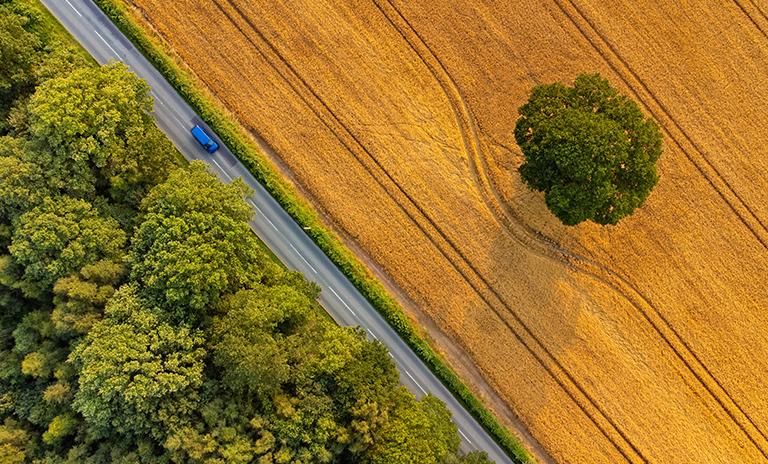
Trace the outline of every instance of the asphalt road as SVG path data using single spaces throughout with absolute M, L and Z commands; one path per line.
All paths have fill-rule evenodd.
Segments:
M 209 164 L 212 171 L 225 183 L 239 177 L 255 191 L 249 200 L 255 211 L 254 217 L 250 224 L 254 231 L 288 268 L 298 270 L 322 287 L 320 304 L 340 325 L 364 327 L 370 338 L 380 341 L 387 346 L 399 370 L 402 384 L 419 397 L 429 393 L 443 400 L 452 412 L 454 422 L 458 425 L 464 451 L 479 449 L 487 452 L 489 456 L 498 463 L 513 463 L 479 424 L 450 393 L 348 280 L 224 145 L 213 155 L 207 154 L 191 136 L 190 129 L 195 123 L 200 125 L 219 142 L 213 133 L 161 75 L 90 0 L 42 0 L 42 2 L 100 64 L 116 60 L 124 62 L 151 86 L 155 102 L 155 115 L 158 125 L 188 160 L 200 159 Z

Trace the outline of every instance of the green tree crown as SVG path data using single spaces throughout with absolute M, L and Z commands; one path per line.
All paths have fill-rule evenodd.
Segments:
M 614 224 L 631 213 L 642 204 L 658 181 L 655 164 L 661 153 L 662 138 L 655 122 L 644 117 L 637 104 L 613 89 L 606 79 L 595 74 L 578 76 L 571 88 L 558 83 L 536 86 L 528 102 L 521 107 L 515 129 L 515 138 L 522 150 L 525 159 L 519 170 L 524 181 L 531 188 L 544 193 L 547 206 L 565 225 L 574 225 L 589 219 L 599 224 Z
M 131 278 L 142 285 L 142 293 L 156 305 L 174 314 L 177 320 L 198 320 L 206 314 L 204 310 L 215 306 L 223 294 L 233 293 L 244 288 L 252 288 L 266 278 L 280 273 L 279 269 L 269 260 L 246 222 L 252 213 L 242 198 L 247 190 L 241 184 L 223 185 L 199 163 L 193 163 L 188 167 L 177 171 L 151 191 L 142 203 L 144 218 L 133 237 L 131 251 Z
M 38 86 L 28 105 L 28 131 L 35 147 L 36 163 L 45 167 L 56 187 L 75 196 L 90 198 L 100 188 L 107 188 L 116 200 L 135 202 L 145 194 L 148 187 L 164 179 L 173 163 L 173 147 L 154 124 L 151 115 L 153 101 L 147 84 L 129 71 L 124 64 L 112 64 L 102 67 L 82 67 L 47 80 Z

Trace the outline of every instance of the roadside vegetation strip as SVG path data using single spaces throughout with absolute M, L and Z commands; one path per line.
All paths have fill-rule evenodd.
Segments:
M 522 445 L 467 388 L 454 371 L 450 368 L 418 333 L 399 306 L 383 287 L 333 233 L 327 230 L 309 204 L 299 197 L 264 158 L 260 151 L 249 139 L 247 133 L 228 118 L 225 112 L 197 89 L 193 78 L 174 61 L 161 45 L 154 40 L 131 17 L 119 0 L 93 0 L 173 86 L 271 194 L 355 286 L 368 300 L 453 394 L 494 438 L 506 453 L 517 462 L 524 463 L 533 462 L 532 458 Z

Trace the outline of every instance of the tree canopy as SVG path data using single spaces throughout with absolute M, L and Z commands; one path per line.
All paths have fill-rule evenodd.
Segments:
M 39 165 L 29 161 L 30 155 L 23 140 L 6 136 L 0 138 L 0 221 L 8 224 L 23 212 L 29 210 L 42 203 L 43 199 L 51 194 L 45 173 Z
M 223 377 L 230 388 L 247 395 L 254 395 L 266 402 L 271 401 L 288 381 L 291 369 L 289 362 L 291 345 L 298 343 L 303 334 L 299 332 L 309 319 L 309 299 L 289 287 L 272 287 L 258 290 L 242 291 L 231 297 L 223 304 L 227 315 L 215 319 L 213 327 L 213 361 L 222 369 Z
M 114 294 L 117 286 L 125 276 L 126 271 L 124 263 L 106 260 L 102 260 L 95 263 L 84 266 L 80 271 L 60 279 L 54 284 L 53 291 L 54 295 L 53 302 L 54 306 L 51 314 L 51 318 L 57 330 L 62 336 L 73 335 L 85 335 L 95 323 L 101 319 L 103 309 Z
M 74 409 L 82 414 L 96 435 L 104 436 L 116 432 L 140 436 L 145 434 L 162 440 L 168 427 L 177 427 L 198 407 L 199 399 L 197 392 L 203 381 L 204 360 L 206 353 L 203 333 L 197 330 L 164 322 L 162 313 L 143 306 L 133 286 L 125 286 L 111 299 L 105 310 L 105 318 L 95 324 L 70 356 L 79 371 L 79 390 L 75 396 Z
M 374 444 L 365 456 L 364 463 L 373 464 L 439 464 L 445 462 L 449 455 L 454 454 L 459 445 L 459 438 L 455 431 L 455 427 L 450 421 L 450 413 L 442 402 L 431 396 L 427 396 L 421 401 L 416 400 L 404 390 L 400 390 L 396 395 L 394 408 L 389 412 L 390 418 L 375 434 Z
M 193 163 L 188 167 L 175 171 L 167 181 L 153 189 L 141 205 L 145 213 L 132 241 L 131 252 L 132 263 L 131 278 L 142 285 L 142 292 L 157 305 L 175 313 L 180 318 L 202 316 L 205 309 L 214 306 L 223 294 L 256 285 L 269 275 L 280 272 L 269 260 L 245 221 L 251 214 L 243 198 L 245 191 L 240 184 L 222 185 L 207 171 L 202 163 Z
M 19 218 L 8 250 L 16 263 L 22 268 L 20 279 L 21 288 L 30 296 L 38 296 L 44 291 L 49 290 L 58 279 L 78 270 L 84 266 L 105 259 L 120 259 L 126 239 L 125 234 L 114 219 L 103 217 L 86 201 L 64 196 L 45 199 L 41 205 L 24 214 Z
M 547 206 L 565 225 L 574 225 L 589 219 L 600 224 L 614 224 L 631 213 L 642 204 L 658 181 L 655 164 L 661 153 L 662 141 L 658 126 L 652 120 L 645 118 L 636 103 L 620 94 L 598 75 L 579 75 L 571 88 L 558 83 L 535 86 L 529 101 L 519 109 L 520 116 L 515 127 L 515 137 L 526 158 L 518 170 L 526 184 L 533 189 L 544 192 Z
M 147 84 L 140 80 L 122 64 L 112 64 L 102 67 L 82 67 L 44 81 L 36 90 L 28 105 L 28 122 L 31 139 L 35 146 L 38 164 L 46 166 L 57 188 L 76 196 L 92 196 L 99 189 L 108 191 L 114 199 L 135 202 L 142 197 L 148 187 L 165 178 L 172 163 L 173 148 L 151 119 L 152 101 Z
M 0 63 L 0 107 L 5 107 L 0 115 L 6 115 L 11 102 L 29 90 L 34 85 L 34 67 L 40 58 L 40 50 L 42 46 L 42 42 L 38 35 L 29 30 L 33 19 L 26 15 L 21 14 L 9 5 L 0 4 Z

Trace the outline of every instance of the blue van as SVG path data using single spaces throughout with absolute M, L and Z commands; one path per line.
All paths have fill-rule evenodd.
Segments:
M 207 135 L 203 129 L 197 125 L 196 125 L 190 130 L 195 139 L 205 148 L 207 152 L 212 154 L 218 150 L 219 146 L 209 135 Z

